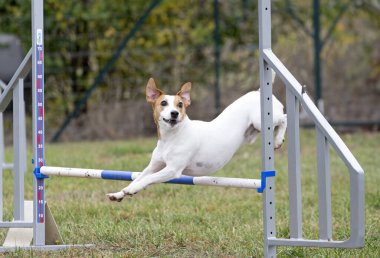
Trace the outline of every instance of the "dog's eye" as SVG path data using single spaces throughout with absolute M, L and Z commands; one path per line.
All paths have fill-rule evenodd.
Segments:
M 167 104 L 167 101 L 163 100 L 161 103 L 161 106 L 167 106 L 168 102 Z
M 179 102 L 178 105 L 179 108 L 182 108 L 183 107 L 183 103 L 181 102 Z

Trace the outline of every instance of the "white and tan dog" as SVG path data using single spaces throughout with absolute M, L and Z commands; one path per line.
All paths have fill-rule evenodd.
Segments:
M 229 106 L 216 118 L 210 122 L 190 120 L 186 113 L 186 109 L 191 103 L 190 97 L 191 83 L 185 83 L 176 95 L 167 95 L 157 88 L 152 77 L 148 82 L 146 89 L 146 100 L 152 104 L 155 122 L 157 126 L 159 140 L 153 152 L 150 163 L 136 179 L 127 187 L 118 192 L 108 194 L 109 199 L 113 201 L 121 201 L 125 196 L 134 194 L 152 184 L 165 182 L 183 175 L 196 176 L 204 176 L 222 168 L 232 157 L 245 140 L 252 144 L 261 130 L 260 91 L 250 92 L 239 98 Z M 283 106 L 273 95 L 273 120 L 275 128 L 274 147 L 279 149 L 283 142 L 287 124 L 286 115 L 283 111 Z

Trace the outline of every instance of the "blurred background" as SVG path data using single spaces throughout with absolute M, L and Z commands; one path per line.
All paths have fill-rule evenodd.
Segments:
M 188 111 L 191 119 L 211 120 L 229 104 L 245 93 L 259 87 L 258 58 L 258 33 L 257 0 L 242 0 L 126 1 L 82 0 L 70 1 L 44 0 L 45 42 L 45 77 L 46 135 L 52 141 L 67 141 L 108 140 L 155 135 L 155 129 L 150 105 L 145 102 L 145 87 L 149 77 L 154 77 L 160 88 L 169 93 L 176 93 L 183 83 L 189 81 L 193 82 L 192 105 Z M 360 130 L 378 131 L 380 127 L 380 2 L 376 0 L 341 1 L 313 0 L 272 0 L 272 30 L 273 50 L 309 93 L 336 129 L 353 131 Z M 0 0 L 0 79 L 7 83 L 31 45 L 31 30 L 30 1 L 18 0 Z M 31 85 L 27 82 L 25 92 L 27 116 L 31 117 Z M 274 93 L 285 104 L 285 91 L 278 79 L 275 84 Z M 5 130 L 12 130 L 11 109 L 5 113 Z M 307 118 L 303 117 L 302 126 L 310 126 Z M 31 134 L 31 122 L 29 118 L 27 132 Z

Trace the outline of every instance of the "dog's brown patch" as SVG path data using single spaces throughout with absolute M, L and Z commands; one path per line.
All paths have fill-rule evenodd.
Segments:
M 157 134 L 159 139 L 160 138 L 159 125 L 159 123 L 158 123 L 161 111 L 164 109 L 164 106 L 161 105 L 161 103 L 164 99 L 165 98 L 165 94 L 161 94 L 152 105 L 154 121 L 156 125 L 157 129 Z
M 184 101 L 181 96 L 177 95 L 176 94 L 174 101 L 174 105 L 177 109 L 180 114 L 180 119 L 183 119 L 185 117 L 186 113 L 186 104 L 185 106 Z

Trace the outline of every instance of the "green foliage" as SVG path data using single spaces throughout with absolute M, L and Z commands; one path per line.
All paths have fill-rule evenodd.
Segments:
M 90 100 L 90 107 L 84 107 L 83 113 L 91 109 L 91 104 L 122 102 L 126 100 L 143 98 L 145 84 L 149 77 L 155 77 L 164 90 L 175 92 L 183 81 L 192 81 L 195 86 L 192 94 L 201 98 L 212 94 L 214 81 L 214 34 L 213 1 L 194 0 L 176 1 L 164 0 L 153 11 L 136 35 L 128 44 L 121 57 Z M 151 1 L 98 1 L 90 0 L 68 1 L 44 0 L 45 36 L 45 69 L 47 116 L 48 125 L 54 129 L 73 108 L 85 91 L 90 87 L 101 68 L 105 65 L 120 42 L 126 36 Z M 349 53 L 353 56 L 344 62 L 349 65 L 346 77 L 338 81 L 337 85 L 345 85 L 352 81 L 352 88 L 368 83 L 368 87 L 380 93 L 380 73 L 377 42 L 380 21 L 376 7 L 376 2 L 370 0 L 362 1 L 362 5 L 349 1 L 333 1 L 321 0 L 321 17 L 322 37 L 328 35 L 329 29 L 343 8 L 346 8 L 342 19 L 339 19 L 323 53 L 324 63 L 327 67 L 324 71 L 332 70 L 330 66 L 337 66 L 336 60 L 341 59 Z M 256 1 L 240 0 L 219 1 L 220 12 L 221 54 L 221 76 L 222 98 L 235 94 L 257 87 L 257 68 L 258 26 Z M 273 1 L 273 26 L 272 36 L 277 53 L 286 60 L 295 63 L 300 74 L 308 74 L 307 83 L 312 84 L 312 60 L 307 56 L 312 54 L 311 39 L 303 36 L 304 31 L 312 32 L 312 1 Z M 14 0 L 0 0 L 0 33 L 13 33 L 21 38 L 25 52 L 30 48 L 31 38 L 30 1 Z M 294 49 L 300 49 L 304 47 L 310 50 L 301 57 L 296 56 Z M 350 78 L 351 72 L 357 80 Z M 334 75 L 327 74 L 327 79 Z M 303 59 L 308 64 L 306 68 Z
M 164 1 L 155 9 L 136 36 L 128 45 L 117 65 L 107 77 L 101 88 L 108 92 L 100 93 L 105 100 L 120 100 L 138 97 L 143 93 L 142 87 L 150 76 L 158 77 L 164 89 L 177 89 L 179 83 L 190 79 L 204 85 L 210 85 L 213 81 L 213 59 L 213 34 L 214 26 L 212 1 Z M 140 1 L 63 1 L 46 0 L 44 3 L 46 67 L 46 95 L 51 113 L 64 115 L 73 109 L 75 104 L 84 92 L 91 84 L 101 68 L 110 57 L 121 40 L 131 29 L 149 3 Z M 244 6 L 239 1 L 224 1 L 220 3 L 221 19 L 221 32 L 223 41 L 235 44 L 253 44 L 257 39 L 257 35 L 250 25 L 254 22 L 256 13 L 254 4 Z M 0 23 L 6 25 L 1 27 L 1 32 L 13 33 L 21 37 L 25 51 L 30 47 L 30 1 L 1 1 L 0 6 Z M 255 15 L 249 15 L 248 10 L 241 7 L 250 8 Z

